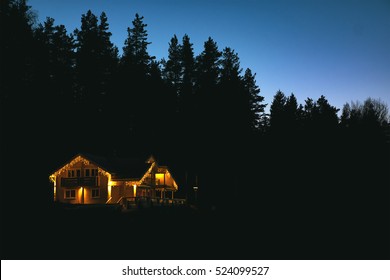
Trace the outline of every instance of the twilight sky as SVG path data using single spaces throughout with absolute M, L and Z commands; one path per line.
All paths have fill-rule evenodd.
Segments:
M 203 50 L 203 44 L 210 35 L 217 43 L 221 51 L 225 47 L 231 47 L 239 54 L 242 69 L 250 68 L 256 75 L 256 79 L 266 103 L 271 104 L 274 95 L 279 89 L 287 95 L 294 93 L 301 104 L 308 97 L 315 99 L 324 94 L 331 104 L 341 110 L 344 103 L 358 100 L 362 102 L 368 97 L 380 99 L 390 106 L 390 0 L 114 0 L 29 0 L 28 4 L 38 13 L 38 22 L 43 22 L 47 16 L 53 17 L 56 24 L 64 24 L 69 32 L 80 27 L 82 15 L 89 9 L 98 17 L 103 10 L 107 15 L 112 41 L 119 49 L 121 53 L 127 34 L 127 27 L 131 26 L 136 13 L 144 17 L 151 44 L 148 49 L 150 54 L 160 59 L 168 55 L 168 43 L 175 33 L 181 42 L 184 33 L 188 34 L 193 45 L 195 56 Z

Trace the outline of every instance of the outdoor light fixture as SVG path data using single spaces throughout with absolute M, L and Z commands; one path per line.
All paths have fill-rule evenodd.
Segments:
M 194 186 L 193 188 L 195 195 L 195 203 L 197 203 L 197 196 L 198 186 Z

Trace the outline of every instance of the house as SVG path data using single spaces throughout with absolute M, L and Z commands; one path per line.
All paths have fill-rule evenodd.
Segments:
M 105 157 L 87 154 L 77 154 L 48 177 L 53 184 L 54 201 L 75 204 L 114 204 L 119 203 L 126 207 L 131 203 L 136 204 L 140 201 L 159 204 L 165 203 L 184 202 L 174 198 L 174 193 L 178 190 L 178 186 L 167 166 L 160 166 L 152 155 L 145 160 L 129 158 Z

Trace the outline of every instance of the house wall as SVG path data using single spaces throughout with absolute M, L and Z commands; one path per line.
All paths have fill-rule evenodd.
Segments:
M 97 172 L 98 168 L 96 165 L 90 164 L 86 164 L 82 161 L 76 163 L 72 166 L 64 170 L 61 174 L 56 177 L 56 200 L 61 202 L 68 203 L 76 204 L 81 203 L 87 204 L 104 203 L 108 200 L 108 177 L 104 175 Z M 61 185 L 62 178 L 77 178 L 80 177 L 85 177 L 90 178 L 97 177 L 97 184 L 94 186 L 87 186 L 67 187 Z M 71 199 L 65 197 L 66 190 L 75 190 L 75 197 Z M 99 197 L 92 197 L 93 189 L 100 189 Z M 92 176 L 96 174 L 98 176 Z
M 112 187 L 111 193 L 112 199 L 111 198 L 111 203 L 116 203 L 122 197 L 132 197 L 134 196 L 133 187 L 132 185 L 126 185 L 126 183 L 124 182 L 116 182 L 115 186 Z

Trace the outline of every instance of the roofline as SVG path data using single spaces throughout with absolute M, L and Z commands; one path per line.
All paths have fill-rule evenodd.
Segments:
M 49 175 L 51 176 L 55 173 L 57 172 L 75 159 L 80 156 L 86 159 L 90 162 L 107 172 L 111 173 L 112 172 L 107 169 L 89 158 L 89 157 L 82 153 L 78 153 L 75 155 L 63 164 L 53 172 Z

